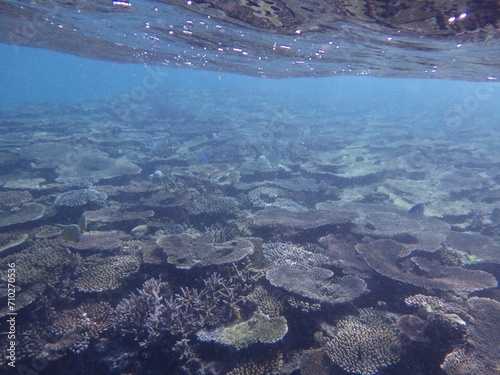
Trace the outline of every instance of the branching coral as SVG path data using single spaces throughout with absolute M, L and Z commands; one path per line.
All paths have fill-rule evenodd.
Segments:
M 323 347 L 326 353 L 331 360 L 348 372 L 364 375 L 372 375 L 377 373 L 381 370 L 398 362 L 400 358 L 402 347 L 398 337 L 397 333 L 380 313 L 371 309 L 361 309 L 358 316 L 349 316 L 339 321 L 333 329 L 329 327 Z
M 214 272 L 210 277 L 204 280 L 205 285 L 202 289 L 195 288 L 181 287 L 180 292 L 173 295 L 168 291 L 167 284 L 153 278 L 144 283 L 143 288 L 120 302 L 116 309 L 117 314 L 115 326 L 123 334 L 131 333 L 141 341 L 142 345 L 149 345 L 166 335 L 181 337 L 187 337 L 203 327 L 212 327 L 229 320 L 233 317 L 239 317 L 242 304 L 245 300 L 246 286 L 234 278 L 227 279 Z

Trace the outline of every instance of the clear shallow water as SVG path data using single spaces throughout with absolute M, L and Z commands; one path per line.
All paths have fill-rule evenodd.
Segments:
M 16 263 L 15 365 L 40 373 L 227 374 L 343 374 L 354 373 L 407 374 L 495 374 L 498 350 L 487 343 L 496 341 L 498 297 L 500 219 L 499 198 L 500 86 L 496 83 L 357 77 L 272 80 L 231 74 L 100 62 L 39 50 L 2 46 L 0 103 L 1 271 L 4 291 L 10 264 Z M 216 334 L 212 329 L 236 326 L 236 332 L 257 326 L 269 318 L 277 328 L 269 339 L 269 327 L 255 337 Z M 84 213 L 89 223 L 80 239 L 61 233 L 64 228 L 76 224 Z M 406 214 L 414 204 L 425 202 L 424 217 Z M 366 340 L 387 343 L 392 352 L 381 352 L 376 344 L 363 346 Z M 210 300 L 194 296 L 202 292 L 217 302 L 210 307 Z M 195 323 L 189 323 L 174 313 L 180 310 Z M 3 309 L 2 332 L 10 327 Z M 133 302 L 139 288 L 147 298 Z M 2 309 L 8 304 L 8 293 L 2 293 Z M 464 334 L 470 351 L 462 352 Z M 358 337 L 351 346 L 345 337 Z

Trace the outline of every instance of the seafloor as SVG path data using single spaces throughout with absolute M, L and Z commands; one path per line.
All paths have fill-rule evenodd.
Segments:
M 229 374 L 233 375 L 298 374 L 311 375 L 334 374 L 498 374 L 500 367 L 500 294 L 497 288 L 500 257 L 500 146 L 500 127 L 489 124 L 487 116 L 466 119 L 456 126 L 437 127 L 423 115 L 374 115 L 360 111 L 328 113 L 308 102 L 306 110 L 285 103 L 249 105 L 253 99 L 195 95 L 183 102 L 167 91 L 140 103 L 121 103 L 114 100 L 57 106 L 29 105 L 0 113 L 0 272 L 2 276 L 2 332 L 8 331 L 7 314 L 17 311 L 15 357 L 17 369 L 36 374 Z M 2 340 L 3 371 L 9 371 L 8 340 Z M 8 288 L 7 280 L 16 286 L 15 296 Z

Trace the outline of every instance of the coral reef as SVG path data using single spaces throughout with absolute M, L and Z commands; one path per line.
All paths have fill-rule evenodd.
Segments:
M 6 227 L 38 220 L 43 217 L 46 209 L 43 205 L 37 203 L 33 203 L 29 202 L 24 204 L 12 211 L 0 211 L 0 227 Z
M 114 323 L 115 329 L 122 334 L 132 334 L 135 340 L 141 345 L 145 345 L 156 340 L 159 335 L 161 315 L 165 314 L 166 307 L 164 303 L 164 299 L 172 295 L 169 289 L 168 283 L 152 278 L 143 283 L 142 288 L 137 290 L 137 293 L 131 292 L 128 298 L 122 300 L 116 307 L 116 313 Z
M 125 235 L 115 231 L 91 231 L 82 234 L 80 238 L 77 242 L 68 242 L 64 245 L 74 250 L 77 250 L 83 252 L 98 251 L 105 252 L 109 252 L 120 249 L 122 245 L 122 239 Z
M 494 276 L 484 271 L 476 270 L 470 270 L 459 267 L 447 266 L 419 257 L 412 257 L 410 260 L 419 272 L 412 272 L 406 269 L 407 268 L 404 256 L 408 250 L 405 245 L 392 240 L 378 240 L 368 243 L 361 243 L 356 246 L 359 253 L 363 255 L 366 262 L 371 268 L 382 275 L 395 280 L 423 287 L 433 288 L 458 292 L 464 291 L 468 292 L 490 288 L 497 286 L 497 281 Z
M 312 267 L 319 267 L 322 265 L 330 263 L 328 257 L 322 254 L 309 251 L 298 245 L 293 244 L 289 242 L 285 243 L 279 242 L 275 242 L 271 243 L 267 243 L 263 245 L 263 253 L 265 258 L 273 263 L 277 266 L 286 265 L 294 268 L 301 269 L 299 268 L 306 269 Z
M 128 299 L 121 300 L 116 309 L 116 328 L 124 334 L 133 333 L 138 340 L 144 345 L 150 345 L 166 335 L 184 337 L 189 336 L 204 327 L 213 327 L 233 317 L 240 316 L 241 306 L 245 299 L 244 295 L 248 293 L 245 286 L 234 279 L 226 279 L 215 273 L 208 278 L 204 280 L 204 287 L 200 289 L 184 287 L 174 295 L 168 291 L 168 285 L 160 280 L 151 279 L 144 283 L 143 288 L 136 293 L 131 293 Z
M 113 321 L 114 311 L 108 302 L 100 302 L 99 303 L 87 305 L 82 305 L 74 309 L 69 310 L 65 310 L 59 313 L 54 322 L 49 329 L 54 335 L 54 342 L 50 343 L 45 346 L 45 351 L 50 352 L 54 351 L 59 352 L 66 349 L 76 354 L 80 353 L 89 347 L 90 340 L 98 338 L 101 333 L 107 330 L 111 327 Z
M 220 214 L 233 213 L 236 211 L 239 204 L 235 198 L 212 194 L 207 196 L 205 195 L 201 195 L 197 196 L 190 200 L 183 206 L 187 211 L 190 215 L 211 214 Z
M 316 228 L 328 225 L 335 225 L 349 223 L 357 217 L 357 213 L 343 210 L 334 211 L 318 210 L 310 210 L 298 212 L 274 208 L 269 208 L 255 212 L 253 220 L 256 226 L 267 226 L 291 228 L 304 230 Z
M 349 372 L 364 375 L 373 375 L 377 373 L 381 370 L 398 362 L 401 356 L 402 346 L 398 338 L 397 333 L 380 313 L 371 309 L 361 309 L 358 316 L 349 316 L 341 320 L 333 327 L 325 327 L 326 335 L 324 339 L 323 348 L 330 359 L 345 370 Z
M 88 204 L 94 204 L 98 206 L 101 206 L 105 204 L 107 198 L 107 194 L 103 193 L 91 188 L 84 189 L 72 190 L 59 194 L 54 201 L 54 205 L 71 207 L 84 206 Z
M 23 204 L 29 202 L 33 200 L 33 196 L 31 195 L 29 191 L 23 191 L 11 190 L 13 191 L 0 192 L 0 210 L 10 209 L 21 206 Z
M 300 355 L 299 364 L 300 368 L 303 375 L 330 375 L 335 374 L 333 367 L 326 355 L 322 349 L 314 349 L 305 351 Z
M 95 211 L 86 211 L 86 215 L 88 220 L 92 222 L 103 223 L 119 223 L 133 221 L 137 220 L 140 221 L 150 218 L 154 216 L 154 211 L 152 210 L 137 211 L 133 210 L 127 210 L 122 207 L 118 206 L 108 206 Z
M 238 262 L 247 256 L 252 254 L 254 250 L 253 244 L 248 240 L 243 239 L 222 243 L 214 243 L 213 235 L 209 233 L 183 233 L 181 234 L 165 235 L 158 238 L 157 242 L 160 247 L 162 247 L 168 259 L 168 263 L 175 265 L 177 268 L 188 269 L 197 266 L 204 266 Z
M 274 317 L 281 316 L 283 312 L 283 304 L 280 299 L 275 297 L 262 286 L 258 285 L 247 297 L 247 300 L 255 304 L 259 313 L 265 316 Z
M 115 289 L 121 286 L 123 280 L 128 277 L 134 274 L 139 270 L 140 264 L 140 257 L 136 254 L 124 255 L 102 256 L 98 254 L 80 260 L 75 272 L 75 285 L 78 290 L 84 292 L 100 292 Z
M 349 302 L 360 296 L 366 289 L 366 282 L 362 279 L 352 275 L 342 277 L 337 280 L 332 280 L 333 272 L 324 268 L 314 267 L 303 269 L 291 267 L 287 265 L 272 268 L 266 272 L 266 277 L 272 285 L 286 289 L 288 291 L 313 300 L 333 304 L 344 303 Z
M 61 176 L 55 179 L 56 182 L 61 185 L 62 188 L 67 189 L 85 189 L 89 188 L 98 181 L 94 176 L 90 175 L 89 176 L 67 177 L 63 177 Z
M 271 344 L 282 340 L 288 331 L 288 327 L 286 319 L 282 316 L 277 316 L 271 317 L 257 313 L 245 321 L 241 322 L 229 326 L 219 327 L 213 330 L 201 330 L 197 332 L 198 339 L 202 341 L 209 341 L 233 347 L 240 350 L 256 343 L 266 343 Z
M 243 360 L 232 369 L 224 375 L 276 375 L 280 373 L 283 365 L 283 356 L 282 352 L 278 351 L 267 355 L 254 355 L 251 357 Z
M 73 269 L 77 259 L 73 254 L 56 240 L 39 240 L 28 248 L 20 252 L 5 257 L 1 259 L 1 265 L 0 274 L 3 280 L 7 280 L 6 272 L 8 268 L 7 265 L 15 262 L 17 275 L 16 282 L 21 285 L 44 284 L 54 284 L 59 283 L 69 270 Z
M 447 355 L 441 367 L 448 375 L 464 375 L 474 373 L 486 374 L 491 375 L 497 373 L 500 366 L 500 349 L 498 345 L 500 338 L 500 334 L 497 328 L 497 318 L 500 313 L 500 302 L 485 298 L 473 297 L 468 300 L 470 307 L 470 313 L 474 319 L 472 323 L 467 326 L 467 343 L 464 347 L 459 347 Z
M 287 95 L 266 96 L 267 85 L 261 86 L 262 99 L 211 94 L 227 81 L 185 89 L 190 99 L 169 87 L 148 91 L 148 99 L 138 103 L 117 105 L 106 100 L 64 104 L 56 108 L 46 105 L 31 105 L 0 111 L 0 285 L 1 318 L 17 312 L 16 351 L 20 370 L 42 360 L 46 365 L 39 373 L 105 374 L 252 375 L 431 374 L 496 374 L 498 370 L 498 288 L 500 241 L 499 129 L 479 110 L 458 128 L 437 127 L 443 108 L 437 105 L 435 115 L 403 116 L 404 108 L 393 110 L 394 117 L 372 105 L 364 112 L 360 100 L 354 112 L 339 102 L 342 98 L 324 94 L 328 107 L 301 95 L 298 101 Z M 217 22 L 213 18 L 204 26 L 196 22 L 171 25 L 173 36 L 194 37 Z M 131 111 L 118 121 L 116 109 Z M 416 215 L 410 211 L 417 204 L 425 208 Z M 113 17 L 123 13 L 115 3 Z M 152 24 L 148 34 L 159 31 Z M 15 291 L 15 306 L 9 306 Z M 9 370 L 2 362 L 0 372 Z M 322 58 L 337 50 L 332 47 Z
M 70 156 L 57 166 L 57 171 L 62 178 L 78 176 L 94 178 L 98 180 L 109 179 L 128 174 L 136 174 L 141 172 L 141 168 L 133 163 L 123 158 L 117 159 L 109 157 L 108 153 L 93 149 L 78 148 L 71 150 Z

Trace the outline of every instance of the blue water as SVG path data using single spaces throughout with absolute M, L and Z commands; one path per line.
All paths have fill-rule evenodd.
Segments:
M 135 101 L 147 100 L 160 89 L 165 89 L 181 98 L 198 90 L 208 95 L 215 89 L 220 96 L 221 91 L 232 97 L 254 95 L 256 102 L 278 96 L 292 102 L 297 101 L 305 106 L 310 105 L 357 113 L 364 111 L 381 115 L 418 114 L 427 113 L 434 116 L 447 109 L 457 112 L 453 105 L 465 106 L 462 113 L 472 117 L 480 112 L 492 118 L 499 115 L 497 104 L 500 100 L 500 83 L 478 83 L 454 81 L 405 79 L 388 79 L 348 76 L 329 78 L 272 80 L 214 72 L 128 64 L 123 64 L 92 60 L 44 50 L 7 45 L 0 45 L 0 109 L 31 103 L 44 103 L 52 105 L 105 98 L 131 97 Z

